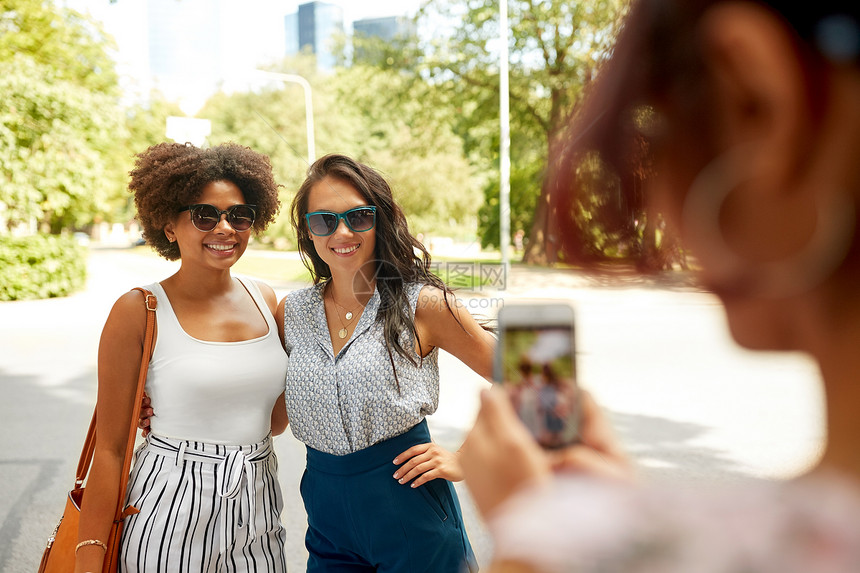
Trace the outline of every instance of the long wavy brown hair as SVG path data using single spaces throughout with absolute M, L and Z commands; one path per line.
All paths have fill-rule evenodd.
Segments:
M 326 177 L 336 178 L 353 186 L 371 205 L 376 206 L 376 224 L 375 269 L 376 285 L 381 301 L 376 320 L 382 322 L 385 342 L 393 369 L 394 365 L 392 349 L 415 365 L 420 364 L 406 348 L 400 334 L 407 331 L 416 339 L 421 350 L 421 344 L 405 291 L 405 284 L 416 283 L 435 286 L 446 294 L 445 303 L 453 314 L 446 296 L 452 293 L 444 282 L 430 271 L 431 257 L 427 250 L 409 231 L 405 214 L 395 201 L 390 186 L 376 170 L 344 155 L 330 154 L 319 159 L 310 166 L 307 176 L 293 200 L 291 208 L 291 222 L 297 234 L 299 249 L 303 262 L 310 272 L 315 285 L 331 278 L 330 268 L 317 253 L 305 220 L 311 188 Z

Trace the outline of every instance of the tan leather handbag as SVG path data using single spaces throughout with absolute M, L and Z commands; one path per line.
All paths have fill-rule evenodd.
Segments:
M 39 568 L 39 573 L 72 573 L 75 567 L 75 548 L 78 543 L 78 529 L 81 505 L 85 489 L 84 484 L 92 461 L 96 440 L 96 412 L 94 411 L 77 467 L 74 486 L 68 495 L 64 512 L 53 532 L 48 539 Z M 157 301 L 156 297 L 149 291 L 139 287 L 134 289 L 144 293 L 147 312 L 145 338 L 135 398 L 124 459 L 115 518 L 111 527 L 109 538 L 105 540 L 107 547 L 103 568 L 104 573 L 117 571 L 120 538 L 125 517 L 139 512 L 134 506 L 125 507 L 125 494 L 128 482 L 146 377 L 153 348 Z

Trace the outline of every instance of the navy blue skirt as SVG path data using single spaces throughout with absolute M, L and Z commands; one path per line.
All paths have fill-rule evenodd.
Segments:
M 476 561 L 464 527 L 461 510 L 455 489 L 448 480 L 436 479 L 416 488 L 398 482 L 392 477 L 397 468 L 393 463 L 394 458 L 412 446 L 432 441 L 425 420 L 403 434 L 350 454 L 337 456 L 307 447 L 307 465 L 300 488 L 308 518 L 306 545 L 309 552 L 307 573 L 337 571 L 409 573 L 430 572 L 435 573 L 477 571 Z

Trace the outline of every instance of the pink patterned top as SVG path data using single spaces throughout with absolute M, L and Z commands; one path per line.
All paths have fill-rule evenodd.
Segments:
M 575 477 L 561 477 L 549 486 L 525 490 L 504 504 L 487 523 L 495 539 L 495 558 L 526 562 L 543 572 L 618 573 L 860 573 L 860 484 L 832 475 L 818 475 L 789 482 L 752 482 L 743 484 L 681 487 L 654 486 L 636 488 Z

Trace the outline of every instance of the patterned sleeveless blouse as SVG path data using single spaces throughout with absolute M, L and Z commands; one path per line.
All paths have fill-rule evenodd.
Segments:
M 414 349 L 414 341 L 407 332 L 400 333 L 403 344 L 417 362 L 418 366 L 391 350 L 399 382 L 399 391 L 384 340 L 382 322 L 376 318 L 380 305 L 380 293 L 375 290 L 358 320 L 354 333 L 338 354 L 334 355 L 324 309 L 323 292 L 325 282 L 314 286 L 289 293 L 285 302 L 285 346 L 289 359 L 285 397 L 290 426 L 295 437 L 313 449 L 336 455 L 352 453 L 405 432 L 437 409 L 439 393 L 438 351 L 435 347 L 422 361 Z M 404 286 L 409 303 L 409 311 L 414 315 L 422 284 L 411 283 Z

